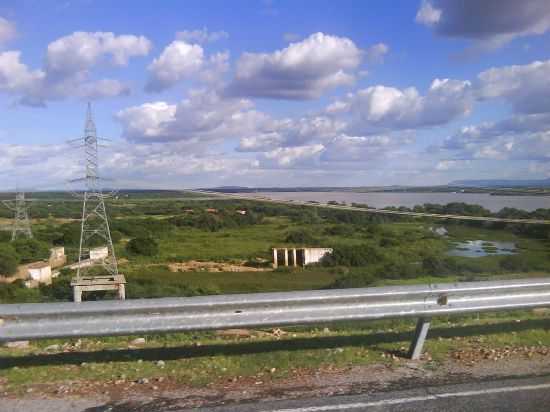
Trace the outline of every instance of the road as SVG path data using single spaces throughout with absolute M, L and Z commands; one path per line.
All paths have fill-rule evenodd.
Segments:
M 392 412 L 421 411 L 425 412 L 438 411 L 454 412 L 463 411 L 497 411 L 501 412 L 514 411 L 546 412 L 550 411 L 550 377 L 532 379 L 525 379 L 510 381 L 496 381 L 481 383 L 420 388 L 412 390 L 352 396 L 338 396 L 329 398 L 286 401 L 209 408 L 193 409 L 202 412 L 318 412 L 347 411 Z
M 548 412 L 550 408 L 550 375 L 543 377 L 501 380 L 439 386 L 423 387 L 414 389 L 390 391 L 349 396 L 338 396 L 323 398 L 292 400 L 283 400 L 267 402 L 235 404 L 204 408 L 187 409 L 178 405 L 185 404 L 185 399 L 177 396 L 172 398 L 162 397 L 109 403 L 83 399 L 28 399 L 22 400 L 0 399 L 0 412 L 189 412 L 193 411 L 202 412 L 349 412 L 367 411 L 372 412 L 397 412 L 414 411 L 433 412 L 437 411 L 456 412 L 460 411 L 509 412 L 515 411 Z

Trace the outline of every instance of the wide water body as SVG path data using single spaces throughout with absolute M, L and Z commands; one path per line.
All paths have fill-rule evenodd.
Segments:
M 403 206 L 411 208 L 416 205 L 421 205 L 425 203 L 444 204 L 455 202 L 462 202 L 470 204 L 476 204 L 495 212 L 505 207 L 509 207 L 531 211 L 541 208 L 550 208 L 550 197 L 540 196 L 492 196 L 488 194 L 453 193 L 390 193 L 386 192 L 366 193 L 342 192 L 261 192 L 248 195 L 284 200 L 315 201 L 322 203 L 330 201 L 346 202 L 347 204 L 356 203 L 362 203 L 377 208 L 381 208 L 393 206 L 398 207 Z

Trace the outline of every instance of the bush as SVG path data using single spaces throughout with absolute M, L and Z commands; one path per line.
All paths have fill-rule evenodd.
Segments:
M 303 245 L 310 245 L 318 243 L 318 239 L 310 232 L 305 230 L 294 230 L 296 231 L 289 232 L 286 237 L 285 240 L 286 243 L 291 243 Z
M 48 259 L 50 255 L 49 245 L 47 243 L 34 239 L 21 238 L 16 240 L 12 243 L 18 256 L 21 263 L 27 263 L 42 260 Z
M 17 271 L 18 259 L 17 255 L 14 249 L 9 245 L 2 245 L 0 249 L 0 276 L 6 276 L 13 275 Z
M 529 263 L 522 257 L 518 255 L 510 255 L 503 258 L 500 262 L 500 267 L 505 270 L 510 271 L 529 271 Z
M 366 266 L 370 264 L 379 263 L 383 257 L 378 248 L 368 244 L 366 245 L 341 245 L 334 248 L 332 254 L 325 255 L 321 261 L 324 266 Z
M 159 252 L 159 246 L 157 242 L 153 239 L 149 237 L 140 238 L 131 239 L 126 246 L 126 250 L 131 254 L 147 256 L 156 256 Z

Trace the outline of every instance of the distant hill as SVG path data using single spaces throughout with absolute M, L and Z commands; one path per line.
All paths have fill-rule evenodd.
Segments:
M 449 186 L 468 187 L 550 187 L 550 179 L 530 180 L 516 180 L 494 179 L 488 179 L 484 180 L 459 180 L 448 183 Z

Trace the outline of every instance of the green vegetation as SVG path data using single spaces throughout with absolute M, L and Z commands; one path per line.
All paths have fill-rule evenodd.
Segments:
M 5 245 L 0 251 L 0 274 L 4 276 L 8 276 L 13 274 L 17 271 L 17 267 L 19 259 L 15 250 L 11 245 Z
M 127 243 L 126 247 L 127 253 L 145 256 L 153 256 L 158 255 L 159 251 L 159 246 L 157 242 L 153 238 L 149 237 L 139 237 L 131 240 Z
M 441 281 L 488 278 L 514 273 L 522 277 L 534 272 L 545 272 L 550 265 L 548 226 L 471 222 L 444 222 L 449 237 L 436 236 L 430 229 L 434 224 L 431 220 L 369 214 L 352 211 L 271 204 L 240 200 L 194 200 L 181 193 L 128 192 L 107 204 L 115 249 L 120 260 L 120 270 L 129 279 L 127 297 L 191 296 L 205 294 L 369 286 L 391 281 L 406 282 L 424 279 L 428 276 Z M 77 218 L 80 212 L 80 203 L 61 195 L 56 199 L 34 202 L 32 211 L 35 241 L 22 240 L 15 243 L 15 255 L 9 243 L 9 236 L 0 237 L 0 264 L 6 274 L 13 273 L 13 258 L 22 263 L 45 258 L 49 246 L 64 245 L 70 262 L 76 259 L 80 230 Z M 276 271 L 254 272 L 252 268 L 269 268 L 272 246 L 320 246 L 333 248 L 334 252 L 319 264 L 301 269 L 281 268 Z M 0 285 L 0 302 L 65 300 L 70 298 L 68 281 L 60 278 L 51 285 L 35 290 L 14 291 L 23 285 Z M 179 272 L 169 265 L 192 260 L 239 264 L 250 267 L 251 271 L 233 272 L 222 271 L 213 273 L 203 271 Z M 465 239 L 486 241 L 482 246 L 489 256 L 475 258 L 447 256 L 446 251 Z M 492 213 L 476 206 L 455 203 L 447 205 L 422 205 L 414 210 L 438 213 L 458 213 L 484 216 Z M 518 254 L 506 256 L 495 255 L 491 241 L 503 240 L 515 243 Z M 546 218 L 550 212 L 543 210 L 527 213 L 504 208 L 499 214 L 508 217 Z
M 127 278 L 127 297 L 134 298 L 281 291 L 458 281 L 545 275 L 550 267 L 550 243 L 548 227 L 476 222 L 445 222 L 447 238 L 432 233 L 433 220 L 386 216 L 351 211 L 271 204 L 237 200 L 194 200 L 178 192 L 146 193 L 130 192 L 110 201 L 107 206 L 120 270 Z M 281 336 L 269 330 L 251 331 L 253 337 L 228 337 L 210 333 L 175 334 L 147 336 L 143 349 L 128 349 L 132 337 L 35 342 L 27 349 L 17 350 L 0 348 L 0 379 L 6 379 L 9 390 L 24 390 L 25 386 L 45 381 L 53 383 L 73 380 L 106 382 L 124 378 L 127 382 L 141 378 L 165 377 L 185 384 L 202 385 L 206 382 L 222 382 L 239 376 L 278 379 L 290 376 L 295 370 L 395 362 L 392 355 L 401 353 L 408 344 L 414 326 L 412 321 L 387 321 L 373 323 L 286 329 Z M 529 312 L 436 320 L 426 347 L 436 365 L 455 351 L 473 346 L 481 327 L 490 333 L 484 337 L 488 348 L 531 345 L 550 346 L 549 321 Z M 7 232 L 0 232 L 0 274 L 12 274 L 17 264 L 45 258 L 51 245 L 64 245 L 70 262 L 75 261 L 79 238 L 79 204 L 60 193 L 55 202 L 47 200 L 32 202 L 33 230 L 36 240 L 23 240 L 10 244 Z M 65 269 L 51 284 L 28 290 L 21 281 L 0 285 L 0 303 L 70 300 L 72 270 Z M 308 245 L 334 248 L 319 264 L 304 268 L 282 268 L 270 270 L 271 246 L 298 247 Z M 482 239 L 484 251 L 494 250 L 493 241 L 507 241 L 515 244 L 518 253 L 506 256 L 494 254 L 476 258 L 447 256 L 446 252 L 459 242 Z M 451 205 L 420 205 L 423 212 L 491 215 L 478 206 Z M 191 261 L 215 262 L 220 265 L 218 273 L 195 269 L 180 272 L 179 265 Z M 550 210 L 527 213 L 503 209 L 503 216 L 549 218 Z M 223 264 L 241 265 L 242 272 L 225 270 Z M 111 293 L 91 294 L 90 299 L 111 298 Z M 160 358 L 166 363 L 163 368 L 154 363 Z M 44 349 L 58 343 L 58 349 Z

